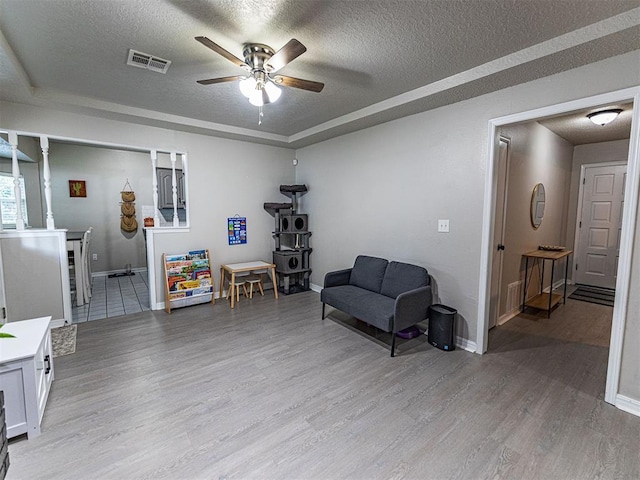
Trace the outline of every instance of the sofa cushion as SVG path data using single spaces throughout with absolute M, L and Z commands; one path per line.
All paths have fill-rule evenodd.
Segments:
M 430 279 L 426 269 L 415 265 L 392 261 L 387 266 L 381 286 L 380 293 L 387 296 L 395 299 L 400 294 L 420 287 L 429 285 Z
M 349 284 L 374 292 L 379 293 L 388 263 L 386 259 L 361 255 L 356 258 L 350 277 Z
M 352 285 L 342 285 L 338 286 L 328 287 L 321 290 L 321 301 L 349 314 L 350 312 L 351 305 L 357 304 L 364 293 L 368 292 L 368 291 Z
M 353 285 L 338 286 L 325 288 L 321 292 L 321 301 L 355 317 L 364 321 L 385 331 L 391 331 L 393 318 L 395 309 L 395 300 L 390 298 Z

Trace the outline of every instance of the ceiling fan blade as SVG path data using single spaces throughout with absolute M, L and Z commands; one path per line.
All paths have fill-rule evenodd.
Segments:
M 245 63 L 245 62 L 204 36 L 199 36 L 194 38 L 202 44 L 220 55 L 224 57 L 236 65 L 247 70 L 250 70 L 250 66 Z
M 270 73 L 273 73 L 279 70 L 306 51 L 306 47 L 302 43 L 295 39 L 292 39 L 278 51 L 267 61 L 266 65 Z
M 238 80 L 245 77 L 239 76 L 228 76 L 226 77 L 222 77 L 203 80 L 198 80 L 197 83 L 203 85 L 208 85 L 233 81 Z
M 276 84 L 310 91 L 318 93 L 321 92 L 324 87 L 324 84 L 320 82 L 311 81 L 288 76 L 280 75 L 275 75 L 272 79 Z

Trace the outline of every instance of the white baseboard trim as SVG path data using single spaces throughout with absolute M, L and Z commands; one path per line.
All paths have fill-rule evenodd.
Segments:
M 66 324 L 65 319 L 52 319 L 50 323 L 50 329 L 52 328 L 56 328 L 64 326 Z
M 477 343 L 464 338 L 456 336 L 455 341 L 456 348 L 471 352 L 472 353 L 476 353 Z M 425 330 L 424 335 L 428 337 L 428 331 Z
M 554 283 L 552 287 L 554 291 L 564 286 L 564 279 L 561 279 Z M 548 293 L 549 293 L 549 287 L 547 286 L 548 287 L 544 288 L 543 292 Z M 571 284 L 569 283 L 571 282 L 567 281 L 567 285 Z
M 221 297 L 224 301 L 226 298 L 228 292 L 227 290 L 223 290 L 222 298 L 220 295 L 219 290 L 214 290 L 214 298 L 218 301 Z M 165 301 L 161 301 L 163 302 L 157 302 L 153 307 L 152 305 L 151 310 L 165 310 Z M 273 290 L 273 283 L 263 283 L 263 289 L 266 296 L 268 291 Z M 259 296 L 259 290 L 258 293 Z M 254 294 L 255 296 L 255 291 Z M 181 308 L 183 307 L 178 307 Z
M 456 335 L 455 343 L 458 348 L 468 351 L 472 353 L 476 353 L 477 349 L 477 345 L 476 342 L 457 336 Z
M 632 399 L 623 395 L 618 394 L 616 397 L 615 406 L 620 409 L 626 412 L 640 417 L 640 401 Z
M 520 314 L 521 310 L 522 309 L 518 308 L 501 316 L 497 321 L 497 325 L 499 326 L 503 325 Z
M 107 276 L 113 274 L 123 273 L 126 271 L 124 270 L 114 270 L 110 271 L 92 272 L 92 278 L 95 277 L 102 277 Z M 132 268 L 131 271 L 132 272 L 138 273 L 146 271 L 148 269 L 145 267 L 140 267 L 136 268 Z
M 318 285 L 310 283 L 310 289 L 315 292 L 320 293 L 323 287 L 322 287 Z

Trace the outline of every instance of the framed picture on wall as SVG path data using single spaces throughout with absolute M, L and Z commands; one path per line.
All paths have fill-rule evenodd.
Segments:
M 69 180 L 69 187 L 70 197 L 87 197 L 86 186 L 86 181 L 82 180 Z

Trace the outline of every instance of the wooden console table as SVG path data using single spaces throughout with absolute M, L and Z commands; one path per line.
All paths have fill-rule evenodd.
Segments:
M 252 261 L 248 262 L 221 265 L 220 290 L 219 294 L 221 299 L 223 294 L 223 289 L 225 277 L 229 274 L 229 289 L 231 289 L 231 308 L 235 308 L 235 277 L 236 273 L 264 270 L 270 271 L 274 287 L 274 295 L 275 299 L 278 299 L 278 294 L 277 281 L 275 271 L 275 264 L 262 261 Z
M 567 285 L 569 258 L 573 251 L 569 250 L 553 251 L 549 250 L 536 250 L 523 254 L 525 260 L 525 273 L 523 293 L 522 313 L 528 307 L 534 308 L 547 311 L 547 315 L 549 319 L 552 308 L 559 303 L 561 299 L 566 303 Z M 543 267 L 540 270 L 540 293 L 527 301 L 528 273 L 529 263 L 529 259 L 532 259 L 534 264 L 537 259 Z M 558 294 L 553 294 L 553 281 L 556 261 L 565 258 L 564 294 L 562 296 Z M 543 288 L 545 261 L 551 261 L 551 272 L 549 292 L 545 293 Z

